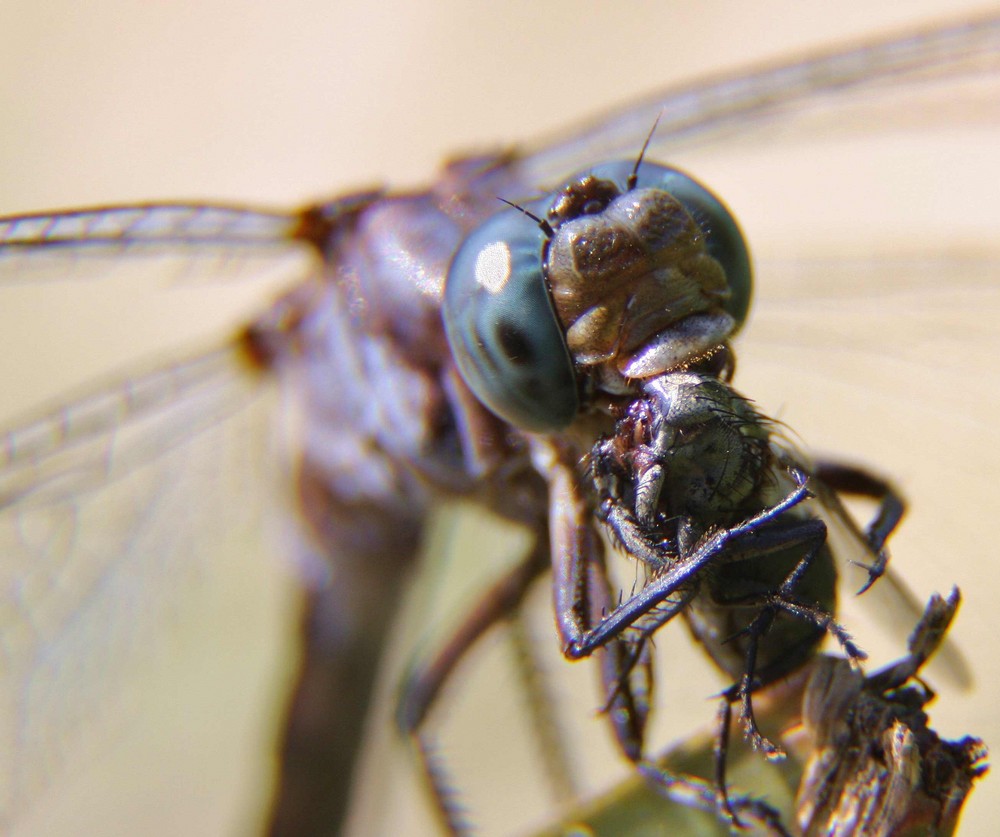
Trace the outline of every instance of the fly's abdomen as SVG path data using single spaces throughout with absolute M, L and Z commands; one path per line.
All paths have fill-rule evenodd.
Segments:
M 685 613 L 690 630 L 719 668 L 737 683 L 746 669 L 747 628 L 761 613 L 760 597 L 775 593 L 805 554 L 801 548 L 791 548 L 778 553 L 735 561 L 713 569 L 706 578 L 702 593 Z M 757 651 L 757 677 L 765 684 L 785 676 L 798 669 L 813 656 L 826 635 L 824 628 L 812 622 L 785 612 L 777 612 L 767 632 L 759 641 Z M 833 555 L 827 545 L 823 543 L 794 591 L 796 601 L 829 613 L 835 612 L 837 578 Z M 753 604 L 742 604 L 751 599 Z

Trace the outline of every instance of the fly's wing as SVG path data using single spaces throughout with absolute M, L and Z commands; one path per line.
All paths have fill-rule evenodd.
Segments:
M 45 787 L 63 772 L 94 779 L 89 793 L 101 793 L 101 764 L 132 753 L 176 752 L 175 762 L 162 755 L 165 774 L 212 761 L 186 738 L 192 712 L 235 713 L 250 742 L 249 754 L 264 749 L 263 724 L 249 713 L 263 711 L 270 660 L 265 657 L 279 635 L 281 577 L 261 555 L 263 508 L 276 500 L 270 490 L 280 469 L 269 458 L 273 395 L 264 374 L 236 341 L 164 364 L 130 370 L 15 422 L 0 439 L 0 823 L 46 832 Z M 216 206 L 143 205 L 0 219 L 0 282 L 10 294 L 21 284 L 62 278 L 134 283 L 136 269 L 145 283 L 160 270 L 173 280 L 263 266 L 288 274 L 302 271 L 301 247 L 291 240 L 297 217 Z M 194 649 L 213 670 L 196 684 L 180 661 Z M 203 778 L 231 801 L 248 777 L 230 782 L 216 775 Z M 259 659 L 241 668 L 231 651 L 238 646 Z M 118 748 L 123 738 L 144 736 L 144 748 Z M 240 600 L 249 610 L 235 613 L 218 604 Z M 256 709 L 240 698 L 241 690 L 257 692 Z M 122 769 L 140 776 L 143 765 Z

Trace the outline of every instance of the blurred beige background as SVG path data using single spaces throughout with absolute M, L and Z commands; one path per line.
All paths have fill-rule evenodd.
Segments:
M 669 83 L 757 60 L 792 55 L 898 27 L 953 17 L 982 6 L 938 0 L 872 8 L 868 2 L 636 3 L 627 7 L 566 2 L 487 4 L 448 2 L 358 4 L 333 2 L 39 3 L 5 0 L 0 12 L 0 213 L 156 198 L 214 198 L 288 206 L 374 183 L 416 185 L 432 176 L 445 153 L 491 147 L 539 136 Z M 16 834 L 248 833 L 265 796 L 268 741 L 288 664 L 292 580 L 281 566 L 257 560 L 210 621 L 187 626 L 190 663 L 180 654 L 158 673 L 138 729 L 71 776 L 56 777 Z M 1000 743 L 1000 721 L 994 708 L 1000 659 L 988 641 L 997 634 L 1000 578 L 993 564 L 997 453 L 989 446 L 998 378 L 969 376 L 966 401 L 939 404 L 932 393 L 905 392 L 904 399 L 874 396 L 852 411 L 859 390 L 902 387 L 894 366 L 839 387 L 825 374 L 792 384 L 777 368 L 756 364 L 751 330 L 738 379 L 742 388 L 821 450 L 846 451 L 897 477 L 915 505 L 894 551 L 920 595 L 959 582 L 968 598 L 955 632 L 980 670 L 973 695 L 949 694 L 933 717 L 946 734 L 974 733 Z M 132 285 L 108 299 L 100 284 L 4 288 L 0 300 L 0 416 L 11 416 L 133 358 L 149 357 L 229 328 L 267 298 L 267 290 L 202 289 L 196 297 Z M 862 186 L 860 172 L 833 172 L 836 131 L 824 144 L 797 146 L 778 161 L 755 157 L 747 168 L 720 152 L 682 160 L 728 199 L 744 222 L 761 265 L 793 251 L 802 238 L 826 256 L 857 230 L 837 219 L 857 209 L 868 238 L 879 219 L 923 242 L 943 234 L 935 216 L 921 216 L 920 204 L 947 193 L 950 174 L 935 170 L 916 179 L 934 192 L 921 193 L 894 167 L 896 134 L 875 152 L 850 149 L 867 169 L 891 168 L 899 186 Z M 714 678 L 677 630 L 677 670 L 664 670 L 665 740 L 711 720 Z M 981 364 L 1000 347 L 996 323 L 995 296 L 980 301 L 968 295 L 970 361 Z M 988 834 L 1000 809 L 995 780 L 988 779 L 971 800 L 965 834 Z M 959 247 L 997 230 L 997 218 L 962 198 L 956 207 Z M 956 136 L 955 166 L 997 162 L 994 133 Z M 413 834 L 422 832 L 404 770 L 397 770 L 389 796 Z M 488 789 L 470 803 L 488 833 L 504 833 Z M 761 195 L 791 188 L 782 212 L 802 225 L 794 230 L 776 224 Z M 986 203 L 995 200 L 996 169 L 960 183 Z M 963 346 L 942 342 L 936 348 L 960 362 Z M 810 336 L 795 333 L 785 349 L 794 353 Z M 933 411 L 935 423 L 923 431 L 924 410 Z M 478 704 L 464 710 L 474 730 Z M 938 337 L 928 322 L 929 357 Z M 502 691 L 489 681 L 479 684 L 487 694 Z M 390 812 L 380 832 L 394 834 Z M 828 215 L 807 216 L 819 202 Z M 893 324 L 874 320 L 879 333 Z

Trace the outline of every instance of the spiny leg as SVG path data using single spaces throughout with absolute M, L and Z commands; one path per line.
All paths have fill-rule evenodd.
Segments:
M 826 527 L 820 520 L 805 520 L 773 527 L 766 533 L 771 544 L 757 544 L 758 548 L 766 551 L 775 547 L 781 551 L 790 538 L 805 547 L 805 552 L 774 595 L 764 596 L 760 611 L 743 632 L 748 637 L 745 658 L 744 672 L 740 682 L 723 693 L 719 713 L 719 726 L 715 751 L 715 777 L 718 807 L 735 827 L 742 827 L 741 822 L 729 796 L 726 774 L 731 723 L 731 705 L 738 700 L 742 706 L 740 719 L 746 739 L 769 760 L 783 758 L 783 751 L 760 732 L 753 709 L 752 694 L 758 684 L 756 673 L 759 642 L 768 633 L 779 607 L 773 599 L 790 597 L 813 561 L 826 539 Z M 739 604 L 744 607 L 748 602 L 744 598 Z
M 570 449 L 554 441 L 537 439 L 533 441 L 532 454 L 537 470 L 547 474 L 549 486 L 549 519 L 553 576 L 553 595 L 557 627 L 566 650 L 581 632 L 586 632 L 613 608 L 612 586 L 607 575 L 602 542 L 595 528 L 592 506 L 582 487 L 577 458 Z M 628 759 L 635 761 L 641 757 L 652 684 L 651 658 L 642 645 L 617 636 L 614 641 L 603 643 L 598 656 L 606 698 L 605 711 L 611 721 L 617 744 Z
M 534 749 L 541 761 L 542 771 L 547 778 L 554 800 L 566 805 L 578 797 L 581 788 L 576 761 L 572 758 L 559 716 L 556 698 L 551 689 L 551 683 L 539 658 L 536 635 L 531 631 L 523 607 L 518 607 L 511 616 L 509 623 L 509 633 L 515 656 L 515 666 L 520 688 L 520 694 L 524 695 L 531 732 L 535 739 Z
M 641 774 L 660 795 L 681 805 L 719 816 L 720 804 L 716 782 L 690 775 L 674 773 L 664 768 L 654 760 L 644 759 L 636 764 Z M 780 812 L 762 800 L 745 795 L 727 797 L 731 815 L 723 814 L 724 822 L 731 826 L 739 827 L 751 824 L 761 833 L 786 837 L 791 837 L 790 832 L 784 826 Z
M 681 610 L 701 569 L 714 561 L 730 562 L 781 553 L 796 546 L 805 548 L 805 554 L 779 589 L 776 600 L 762 599 L 762 607 L 773 608 L 756 620 L 752 630 L 762 636 L 774 613 L 783 608 L 784 600 L 795 588 L 825 539 L 825 525 L 816 519 L 784 521 L 781 516 L 808 496 L 805 474 L 793 470 L 797 487 L 780 502 L 736 526 L 713 533 L 697 545 L 691 555 L 673 560 L 671 568 L 614 611 L 593 630 L 576 636 L 577 646 L 569 645 L 570 650 L 586 651 L 629 629 L 639 631 L 643 640 Z M 739 823 L 738 811 L 772 833 L 785 833 L 779 814 L 763 802 L 741 797 L 730 799 L 725 791 L 705 796 L 702 782 L 692 777 L 677 776 L 647 761 L 642 761 L 642 771 L 667 796 L 723 813 L 728 822 Z M 754 680 L 756 637 L 752 637 L 749 649 L 748 673 L 742 690 L 749 696 Z M 729 701 L 738 699 L 735 693 L 729 695 L 724 710 L 728 730 Z M 721 759 L 716 769 L 724 789 L 724 768 Z M 752 729 L 756 729 L 750 704 L 745 710 Z M 669 604 L 664 616 L 655 609 Z M 668 599 L 680 594 L 678 603 Z M 575 626 L 568 624 L 567 633 Z
M 743 632 L 748 637 L 746 650 L 744 674 L 739 683 L 726 691 L 722 696 L 715 771 L 721 808 L 733 819 L 734 826 L 741 824 L 728 798 L 725 770 L 731 719 L 731 705 L 738 701 L 741 705 L 741 720 L 747 740 L 770 760 L 784 758 L 784 752 L 760 732 L 753 708 L 752 694 L 754 690 L 773 681 L 774 677 L 766 673 L 758 678 L 757 657 L 759 643 L 767 633 L 779 611 L 804 620 L 835 637 L 853 665 L 865 658 L 864 652 L 856 646 L 846 631 L 825 609 L 795 601 L 793 597 L 796 589 L 825 540 L 827 530 L 821 520 L 804 521 L 815 529 L 813 543 L 780 586 L 776 592 L 759 597 L 760 611 Z M 749 602 L 745 600 L 740 604 L 744 606 Z
M 744 828 L 747 824 L 746 820 L 756 823 L 770 833 L 782 835 L 788 834 L 783 824 L 780 814 L 765 802 L 746 796 L 731 797 L 728 791 L 728 784 L 726 771 L 732 722 L 732 704 L 735 699 L 735 687 L 725 693 L 720 703 L 718 718 L 718 729 L 713 750 L 714 774 L 714 782 L 712 799 L 715 807 L 734 828 Z
M 594 627 L 588 629 L 576 613 L 577 600 L 565 593 L 557 603 L 557 623 L 564 638 L 566 655 L 574 659 L 588 656 L 628 629 L 675 594 L 695 582 L 704 568 L 712 564 L 772 553 L 801 544 L 816 534 L 814 527 L 800 523 L 786 527 L 778 532 L 759 530 L 811 496 L 806 488 L 806 476 L 800 472 L 793 472 L 797 485 L 784 499 L 735 526 L 714 531 L 699 542 L 691 553 L 672 562 L 669 568 L 651 580 L 645 587 L 609 613 Z M 554 536 L 554 544 L 562 547 L 554 555 L 554 572 L 570 580 L 582 575 L 581 558 L 575 551 L 572 544 L 557 544 Z M 755 534 L 755 540 L 748 542 L 747 535 Z
M 808 545 L 805 553 L 775 592 L 740 601 L 739 606 L 759 605 L 760 611 L 743 632 L 748 637 L 747 642 L 744 674 L 739 684 L 726 692 L 726 700 L 741 702 L 741 719 L 747 738 L 756 749 L 763 751 L 767 758 L 780 758 L 784 755 L 779 747 L 762 735 L 755 721 L 752 703 L 752 692 L 761 685 L 765 685 L 773 681 L 775 675 L 765 672 L 762 677 L 757 677 L 757 654 L 760 642 L 767 633 L 778 613 L 782 612 L 810 623 L 820 630 L 833 636 L 841 646 L 853 666 L 867 657 L 854 642 L 846 630 L 835 620 L 830 612 L 821 607 L 797 601 L 794 597 L 797 587 L 826 540 L 826 526 L 822 521 L 814 519 L 795 523 L 789 528 L 797 530 L 796 540 L 800 539 L 802 531 L 812 531 L 810 538 L 802 542 Z M 777 536 L 779 544 L 781 532 L 771 532 L 771 536 Z
M 445 767 L 435 749 L 432 739 L 423 729 L 428 714 L 459 661 L 490 628 L 516 612 L 532 583 L 546 568 L 544 541 L 536 544 L 531 553 L 483 594 L 447 643 L 427 662 L 413 668 L 403 683 L 397 714 L 397 726 L 414 744 L 414 751 L 442 824 L 449 833 L 459 836 L 470 833 L 457 801 Z

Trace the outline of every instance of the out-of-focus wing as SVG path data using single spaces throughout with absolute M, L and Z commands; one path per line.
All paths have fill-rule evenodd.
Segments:
M 1000 17 L 985 17 L 977 20 L 871 44 L 851 51 L 837 51 L 793 63 L 777 65 L 736 77 L 728 76 L 680 89 L 669 89 L 583 126 L 563 138 L 528 147 L 529 153 L 519 164 L 526 180 L 544 183 L 600 160 L 635 157 L 656 120 L 660 121 L 647 153 L 650 158 L 666 155 L 668 160 L 694 144 L 699 147 L 734 138 L 741 142 L 750 134 L 775 122 L 783 129 L 812 117 L 818 111 L 842 106 L 879 90 L 892 96 L 950 79 L 980 77 L 995 73 L 1000 62 Z M 846 123 L 844 111 L 838 111 L 838 122 Z
M 0 822 L 12 822 L 69 760 L 73 771 L 82 769 L 81 759 L 112 749 L 124 729 L 123 717 L 136 710 L 136 671 L 169 654 L 179 635 L 210 629 L 211 590 L 223 585 L 240 587 L 259 574 L 246 533 L 259 523 L 268 472 L 267 386 L 234 344 L 145 373 L 121 377 L 50 412 L 39 414 L 0 436 L 0 798 Z M 165 731 L 144 729 L 142 735 L 154 736 Z
M 527 146 L 528 154 L 510 168 L 513 200 L 522 197 L 518 189 L 538 189 L 603 156 L 635 156 L 656 116 L 666 111 L 650 155 L 687 166 L 720 191 L 745 224 L 758 258 L 758 289 L 767 298 L 756 303 L 746 348 L 739 346 L 740 364 L 736 380 L 741 389 L 761 402 L 763 410 L 787 419 L 792 428 L 823 449 L 842 451 L 855 460 L 871 461 L 901 482 L 909 496 L 941 498 L 941 485 L 951 502 L 940 510 L 925 503 L 913 517 L 928 521 L 922 528 L 904 520 L 901 537 L 892 541 L 899 568 L 909 577 L 911 558 L 929 527 L 937 531 L 935 577 L 951 581 L 960 561 L 985 550 L 970 525 L 983 520 L 982 511 L 969 504 L 967 494 L 959 501 L 955 489 L 966 486 L 965 471 L 984 470 L 992 453 L 982 447 L 985 433 L 963 410 L 973 399 L 994 399 L 1000 388 L 991 385 L 987 360 L 992 361 L 997 352 L 979 353 L 996 345 L 987 324 L 995 323 L 996 298 L 987 282 L 969 281 L 978 271 L 963 272 L 961 259 L 938 262 L 940 289 L 918 297 L 914 304 L 904 285 L 884 285 L 891 278 L 898 281 L 911 273 L 907 261 L 891 248 L 889 261 L 872 258 L 871 250 L 842 250 L 843 238 L 853 241 L 852 231 L 828 222 L 820 211 L 833 194 L 811 189 L 808 203 L 763 206 L 768 198 L 786 184 L 771 180 L 761 189 L 751 176 L 749 188 L 730 192 L 725 165 L 739 171 L 754 170 L 758 160 L 744 154 L 754 138 L 770 142 L 775 136 L 788 148 L 804 148 L 808 172 L 827 168 L 840 151 L 811 146 L 818 139 L 840 143 L 866 131 L 878 135 L 888 126 L 894 140 L 935 120 L 965 123 L 970 116 L 988 118 L 996 96 L 976 94 L 976 83 L 997 77 L 996 56 L 1000 50 L 995 19 L 895 43 L 710 83 L 684 91 L 672 90 L 602 120 L 593 128 L 570 134 L 568 140 Z M 41 503 L 36 524 L 29 498 L 56 500 L 64 483 L 61 468 L 56 478 L 16 486 L 15 495 L 24 498 L 24 512 L 4 519 L 14 521 L 4 537 L 14 544 L 16 555 L 52 555 L 53 564 L 87 567 L 90 551 L 79 551 L 96 534 L 95 550 L 101 550 L 103 536 L 120 545 L 107 554 L 122 556 L 121 545 L 142 550 L 145 516 L 135 514 L 136 507 L 152 510 L 151 518 L 177 538 L 177 550 L 147 553 L 162 558 L 155 566 L 174 570 L 185 563 L 169 560 L 179 553 L 183 559 L 191 554 L 184 549 L 203 528 L 193 519 L 166 513 L 176 501 L 210 516 L 214 503 L 200 502 L 202 491 L 190 494 L 183 488 L 204 466 L 212 477 L 232 472 L 211 466 L 220 450 L 209 441 L 218 441 L 213 431 L 234 426 L 228 421 L 198 436 L 193 442 L 177 446 L 163 456 L 146 459 L 147 466 L 130 471 L 129 478 L 110 482 L 97 477 L 95 488 L 78 502 Z M 77 659 L 70 653 L 44 653 L 44 643 L 32 642 L 30 637 L 42 635 L 24 618 L 25 608 L 11 608 L 12 622 L 29 639 L 15 643 L 11 653 L 11 704 L 1 715 L 8 752 L 29 754 L 23 766 L 14 764 L 8 811 L 29 793 L 34 778 L 46 774 L 49 762 L 30 753 L 51 752 L 23 710 L 29 704 L 44 708 L 49 696 L 37 702 L 25 683 L 65 682 L 41 673 L 42 659 Z M 164 217 L 151 222 L 155 232 L 152 239 L 115 239 L 113 233 L 103 243 L 72 248 L 78 254 L 89 248 L 111 254 L 157 251 L 156 235 L 166 242 L 173 212 L 185 213 L 174 205 Z M 45 229 L 78 222 L 71 214 L 33 221 L 38 247 L 6 249 L 9 265 L 26 257 L 36 259 L 63 248 L 43 244 Z M 679 707 L 677 691 L 695 680 L 683 672 L 707 667 L 703 660 L 664 660 L 662 691 Z M 895 344 L 884 325 L 915 314 L 925 337 L 934 336 L 924 350 Z M 869 199 L 871 186 L 860 183 L 855 189 L 842 188 L 851 181 L 845 175 L 834 185 L 857 195 L 852 217 L 867 234 L 861 208 L 878 203 Z M 126 229 L 136 222 L 143 230 L 145 222 L 129 220 L 128 209 L 106 210 L 89 223 L 98 230 L 105 225 Z M 918 456 L 891 450 L 870 428 L 888 422 L 890 436 L 904 440 L 911 449 L 916 438 L 922 446 Z M 789 291 L 798 317 L 770 319 L 769 307 L 777 301 L 780 313 L 783 292 Z M 58 700 L 58 689 L 50 705 L 64 712 L 79 705 L 83 714 L 103 700 L 84 696 L 75 703 Z M 787 181 L 803 182 L 794 155 L 783 155 L 778 171 Z M 800 405 L 830 404 L 831 391 L 844 397 L 809 420 L 801 416 Z M 937 107 L 914 107 L 911 95 L 917 89 L 938 96 Z M 123 532 L 138 531 L 139 536 L 114 537 L 115 529 L 100 521 L 105 509 L 112 511 L 111 522 L 123 521 Z M 58 420 L 22 435 L 59 439 Z M 968 443 L 941 432 L 945 417 L 960 424 Z M 773 216 L 783 226 L 770 243 L 761 218 Z M 696 687 L 690 697 L 699 718 L 706 707 L 699 701 L 713 689 Z M 100 669 L 104 662 L 93 650 L 78 658 L 81 664 Z M 904 352 L 901 363 L 892 363 L 888 371 L 877 362 L 889 352 Z M 279 244 L 287 244 L 289 216 L 278 216 Z M 474 750 L 466 761 L 470 774 L 483 764 L 482 750 Z M 109 620 L 95 598 L 95 606 L 89 609 L 106 633 Z M 818 362 L 847 356 L 855 362 L 838 370 Z M 221 252 L 224 261 L 233 248 L 214 248 L 212 236 L 207 236 L 204 251 Z M 929 492 L 926 485 L 910 489 L 916 473 L 929 472 Z M 15 582 L 13 602 L 25 600 L 29 585 Z M 603 737 L 592 723 L 579 735 L 581 741 Z M 496 804 L 497 782 L 487 783 L 481 795 Z M 24 273 L 0 266 L 0 276 L 22 282 Z M 868 284 L 858 280 L 858 261 L 871 265 Z M 978 219 L 964 204 L 957 212 L 967 224 Z M 927 184 L 926 168 L 909 171 L 911 179 Z M 697 157 L 703 149 L 720 155 L 702 166 Z M 979 330 L 972 329 L 972 348 L 967 353 L 966 325 L 979 322 Z M 918 425 L 929 411 L 939 422 L 931 429 Z M 169 411 L 163 415 L 166 438 L 174 438 Z M 68 472 L 99 474 L 92 463 L 101 463 L 99 454 L 88 467 Z M 474 778 L 461 773 L 463 791 L 474 790 Z M 63 633 L 84 643 L 89 635 L 83 630 Z M 78 512 L 91 508 L 100 513 L 88 523 Z M 665 741 L 691 731 L 688 723 L 670 733 Z M 987 309 L 980 321 L 967 316 L 970 303 L 978 312 Z M 895 220 L 910 225 L 909 210 L 918 208 L 917 198 L 909 203 L 905 218 Z M 593 700 L 588 692 L 583 713 L 591 720 Z M 482 706 L 475 706 L 476 729 L 484 723 Z M 930 316 L 936 309 L 950 312 L 943 323 Z M 817 241 L 833 249 L 818 254 L 828 261 L 817 261 Z M 980 732 L 980 716 L 968 722 L 969 731 Z M 210 545 L 199 543 L 198 555 L 214 554 Z M 865 417 L 860 424 L 844 419 L 854 412 Z M 180 474 L 176 482 L 156 478 L 165 473 Z M 967 480 L 980 488 L 993 488 L 992 482 Z M 241 495 L 210 491 L 209 499 Z M 62 590 L 63 584 L 41 583 L 42 589 Z M 978 274 L 990 276 L 991 256 Z M 59 576 L 50 568 L 40 578 L 50 580 Z M 146 487 L 141 492 L 129 480 L 134 476 Z M 133 564 L 120 562 L 111 566 L 125 570 Z M 478 810 L 478 800 L 472 795 L 470 810 Z M 903 411 L 892 412 L 902 395 Z M 862 343 L 855 324 L 864 324 Z M 824 294 L 837 297 L 831 305 L 825 302 Z M 135 609 L 144 617 L 148 612 L 140 604 Z M 122 645 L 111 642 L 112 656 Z M 816 390 L 803 390 L 803 383 L 815 385 Z M 930 365 L 921 351 L 932 352 Z M 931 264 L 918 252 L 916 261 Z M 808 235 L 802 235 L 802 223 L 808 224 Z M 997 181 L 980 173 L 983 182 Z M 508 813 L 513 805 L 499 805 Z
M 232 278 L 274 278 L 279 271 L 288 276 L 302 276 L 301 261 L 307 250 L 301 214 L 204 203 L 151 203 L 0 217 L 0 283 L 14 286 L 61 279 L 77 282 L 124 274 L 126 265 L 140 263 L 144 283 L 160 274 L 184 283 L 205 279 L 215 283 Z
M 299 221 L 295 214 L 254 210 L 242 207 L 207 204 L 148 203 L 133 205 L 14 216 L 0 219 L 0 250 L 6 258 L 15 253 L 63 249 L 110 249 L 118 252 L 151 247 L 273 247 L 295 237 Z

